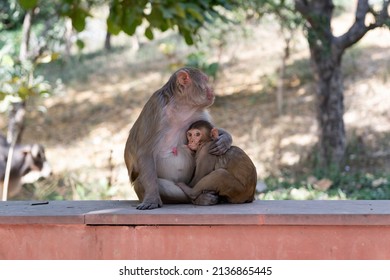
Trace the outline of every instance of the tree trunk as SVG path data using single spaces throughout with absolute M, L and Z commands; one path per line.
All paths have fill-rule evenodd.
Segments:
M 317 109 L 317 117 L 320 129 L 320 145 L 321 159 L 324 166 L 328 167 L 332 165 L 340 166 L 345 154 L 346 144 L 346 140 L 343 116 L 344 112 L 343 97 L 343 82 L 341 70 L 341 59 L 345 50 L 360 40 L 368 31 L 378 27 L 388 25 L 390 19 L 389 12 L 390 0 L 382 0 L 382 6 L 379 10 L 374 8 L 367 0 L 358 0 L 355 15 L 355 21 L 350 27 L 348 31 L 342 35 L 337 37 L 333 36 L 331 26 L 331 22 L 334 5 L 332 0 L 295 0 L 295 9 L 302 14 L 306 21 L 307 35 L 311 53 L 311 60 L 314 71 L 317 87 L 316 91 Z M 366 16 L 370 14 L 373 16 L 370 23 L 366 23 Z
M 276 97 L 277 111 L 279 116 L 282 116 L 284 112 L 284 85 L 284 81 L 286 74 L 286 70 L 287 60 L 289 59 L 290 53 L 290 47 L 291 37 L 288 36 L 284 38 L 284 41 L 285 45 L 281 63 L 281 67 L 279 73 L 279 77 L 277 89 L 276 93 Z
M 107 30 L 105 40 L 105 46 L 104 44 L 105 50 L 110 51 L 112 47 L 111 46 L 111 32 L 110 34 Z
M 316 94 L 317 118 L 320 130 L 320 154 L 321 162 L 324 166 L 328 167 L 332 165 L 340 165 L 340 164 L 344 158 L 346 145 L 346 137 L 343 116 L 344 112 L 343 93 L 343 82 L 340 63 L 336 63 L 332 65 L 333 70 L 330 77 L 324 76 L 323 72 L 317 70 L 317 85 Z M 314 69 L 323 69 L 325 65 L 319 65 Z
M 341 60 L 344 49 L 335 44 L 335 39 L 332 34 L 330 24 L 334 7 L 331 1 L 313 1 L 312 15 L 315 19 L 308 28 L 308 39 L 311 55 L 311 62 L 314 72 L 316 84 L 316 94 L 317 118 L 319 126 L 320 150 L 320 162 L 323 167 L 339 166 L 344 158 L 346 145 L 345 130 L 343 116 L 344 112 L 343 95 L 343 81 L 341 69 Z
M 336 40 L 331 31 L 331 19 L 334 6 L 332 0 L 315 0 L 308 2 L 298 0 L 295 7 L 307 18 L 307 39 L 309 44 L 311 55 L 311 61 L 316 83 L 316 94 L 317 118 L 319 126 L 320 152 L 320 162 L 323 167 L 340 166 L 345 154 L 346 142 L 343 116 L 344 112 L 343 95 L 343 82 L 341 70 L 341 59 L 344 49 L 336 44 Z
M 9 118 L 7 136 L 7 142 L 10 144 L 15 143 L 19 143 L 21 142 L 22 134 L 24 130 L 25 109 L 26 103 L 25 105 L 25 101 L 20 101 L 22 102 L 13 103 L 9 114 Z
M 72 20 L 69 18 L 68 17 L 65 21 L 65 32 L 64 36 L 65 42 L 65 56 L 67 60 L 69 60 L 71 56 L 72 52 L 71 54 L 72 44 L 73 46 L 72 39 L 73 31 Z
M 21 46 L 20 48 L 19 59 L 22 61 L 26 60 L 28 55 L 29 49 L 30 38 L 31 30 L 32 23 L 35 9 L 31 9 L 27 11 L 23 21 L 22 38 Z

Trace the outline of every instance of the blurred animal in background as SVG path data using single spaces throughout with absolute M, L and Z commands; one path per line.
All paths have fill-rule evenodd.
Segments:
M 10 177 L 8 189 L 8 198 L 11 198 L 17 195 L 21 190 L 23 184 L 34 183 L 40 179 L 49 177 L 52 173 L 51 167 L 47 161 L 43 145 L 37 144 L 15 145 L 12 159 Z M 2 194 L 7 162 L 10 146 L 6 139 L 3 135 L 0 135 L 0 194 Z

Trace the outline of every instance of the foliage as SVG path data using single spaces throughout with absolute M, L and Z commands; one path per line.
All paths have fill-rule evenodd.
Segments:
M 11 30 L 20 27 L 24 16 L 24 12 L 22 8 L 20 6 L 17 0 L 10 0 L 6 1 L 1 1 L 0 4 L 0 29 L 3 30 Z
M 59 9 L 57 1 L 51 1 L 50 3 L 36 9 L 33 16 L 32 37 L 30 40 L 30 52 L 33 56 L 37 55 L 44 50 L 58 50 L 63 49 L 64 43 L 64 35 L 65 31 L 64 18 L 59 13 L 57 9 Z M 15 20 L 13 24 L 7 24 L 7 15 L 5 14 L 10 8 L 13 1 L 7 2 L 10 7 L 0 10 L 0 29 L 2 25 L 5 31 L 0 33 L 0 49 L 6 45 L 10 45 L 13 47 L 8 49 L 9 50 L 8 54 L 15 57 L 19 55 L 22 34 L 22 25 L 25 12 L 19 5 L 15 5 L 18 7 L 18 13 L 19 17 Z M 15 3 L 19 3 L 16 0 Z
M 60 55 L 52 50 L 60 50 L 64 44 L 64 35 L 65 31 L 64 22 L 60 17 L 66 16 L 70 17 L 76 30 L 81 31 L 85 26 L 85 18 L 90 15 L 88 9 L 95 3 L 101 2 L 97 0 L 80 1 L 68 0 L 58 0 L 52 1 L 48 4 L 37 0 L 11 0 L 0 3 L 0 27 L 4 27 L 7 29 L 14 29 L 22 25 L 25 10 L 34 10 L 34 48 L 30 50 L 28 58 L 21 61 L 17 58 L 19 49 L 20 39 L 20 31 L 6 32 L 1 34 L 3 44 L 0 44 L 0 99 L 1 111 L 6 111 L 12 103 L 23 101 L 31 97 L 47 96 L 50 90 L 49 84 L 43 76 L 35 76 L 36 67 L 41 64 L 46 64 L 58 58 Z
M 389 1 L 381 1 L 382 3 L 378 5 L 375 3 L 364 0 L 357 1 L 354 21 L 345 33 L 339 36 L 335 36 L 332 30 L 331 23 L 334 16 L 334 1 L 330 0 L 313 0 L 309 1 L 295 0 L 295 9 L 304 18 L 306 35 L 307 40 L 309 44 L 314 75 L 317 85 L 316 89 L 317 105 L 317 120 L 319 124 L 320 132 L 320 136 L 321 160 L 325 169 L 333 164 L 341 165 L 345 158 L 346 146 L 346 136 L 343 116 L 344 112 L 343 95 L 343 80 L 341 68 L 342 58 L 345 51 L 363 38 L 367 32 L 373 29 L 385 26 L 390 17 L 388 10 L 390 3 Z M 371 21 L 366 21 L 369 16 Z
M 183 0 L 177 1 L 169 0 L 149 1 L 145 0 L 137 1 L 125 1 L 115 0 L 111 3 L 109 16 L 107 20 L 108 31 L 113 34 L 117 34 L 122 31 L 129 35 L 133 35 L 138 27 L 146 20 L 147 25 L 144 32 L 145 36 L 151 40 L 154 38 L 154 30 L 157 29 L 163 31 L 177 27 L 179 32 L 184 38 L 187 44 L 192 45 L 194 42 L 194 36 L 204 24 L 212 22 L 217 18 L 224 18 L 218 10 L 218 6 L 227 9 L 233 8 L 228 1 L 220 0 L 205 0 L 194 2 L 190 2 Z
M 293 31 L 300 27 L 303 23 L 303 19 L 300 14 L 296 13 L 294 6 L 294 1 L 290 0 L 265 0 L 261 1 L 245 1 L 249 12 L 249 15 L 255 16 L 262 17 L 267 14 L 271 14 L 276 16 L 278 23 L 281 27 L 282 30 L 288 30 Z
M 98 200 L 111 199 L 119 194 L 120 190 L 115 186 L 111 186 L 108 182 L 106 178 L 101 179 L 101 180 L 88 183 L 83 182 L 79 179 L 80 175 L 78 174 L 67 173 L 60 175 L 54 175 L 44 180 L 40 180 L 34 183 L 25 184 L 21 194 L 16 199 L 22 199 L 27 196 L 39 200 Z
M 287 200 L 308 200 L 325 199 L 342 200 L 346 199 L 359 200 L 371 200 L 390 199 L 390 174 L 354 173 L 345 171 L 330 175 L 330 178 L 327 178 L 332 184 L 330 188 L 326 190 L 320 190 L 316 185 L 312 183 L 312 178 L 311 176 L 296 179 L 287 175 L 287 176 L 276 177 L 272 176 L 266 178 L 265 183 L 267 186 L 267 190 L 260 194 L 259 198 L 263 199 L 274 200 L 278 199 Z
M 42 1 L 36 0 L 19 0 L 20 6 L 26 10 L 32 9 L 38 7 L 57 11 L 62 16 L 69 17 L 75 30 L 79 32 L 85 29 L 87 17 L 92 17 L 90 11 L 92 6 L 110 5 L 110 12 L 107 21 L 108 31 L 112 34 L 117 35 L 122 31 L 129 35 L 133 35 L 138 27 L 145 23 L 146 26 L 144 32 L 145 36 L 151 40 L 154 38 L 154 30 L 165 31 L 169 29 L 178 29 L 179 33 L 185 38 L 186 43 L 190 45 L 194 43 L 194 37 L 199 29 L 206 23 L 210 23 L 219 18 L 226 20 L 219 10 L 221 7 L 227 10 L 231 10 L 235 6 L 235 1 L 217 0 L 203 0 L 195 2 L 167 0 L 143 0 L 137 1 L 115 0 L 111 1 L 103 0 L 56 0 L 48 5 Z
M 206 53 L 204 52 L 193 52 L 187 56 L 187 60 L 186 65 L 191 67 L 195 67 L 200 69 L 215 80 L 217 76 L 217 74 L 219 67 L 219 63 L 217 62 L 208 63 Z
M 79 32 L 85 29 L 87 17 L 92 17 L 90 11 L 92 7 L 106 4 L 110 4 L 110 11 L 107 21 L 108 31 L 113 34 L 117 34 L 122 31 L 129 35 L 133 35 L 136 29 L 145 23 L 145 36 L 152 41 L 156 29 L 163 31 L 170 29 L 177 29 L 184 38 L 187 44 L 193 44 L 195 35 L 201 26 L 208 22 L 212 22 L 217 18 L 225 19 L 218 10 L 219 6 L 231 10 L 230 1 L 216 0 L 204 0 L 194 3 L 183 1 L 162 0 L 156 1 L 132 1 L 116 0 L 112 1 L 96 0 L 55 0 L 47 4 L 39 0 L 14 0 L 1 5 L 0 18 L 2 24 L 10 22 L 21 25 L 22 17 L 21 7 L 25 10 L 33 10 L 38 22 L 43 22 L 41 30 L 43 41 L 39 43 L 39 49 L 34 62 L 18 62 L 14 57 L 16 53 L 6 52 L 1 64 L 3 73 L 0 96 L 1 100 L 6 100 L 25 99 L 31 95 L 40 95 L 47 92 L 41 77 L 33 78 L 33 72 L 40 59 L 40 53 L 48 49 L 53 50 L 54 46 L 50 46 L 50 42 L 59 42 L 63 44 L 62 40 L 63 34 L 58 24 L 51 24 L 51 18 L 62 24 L 58 17 L 67 17 L 71 19 L 73 28 Z M 205 65 L 202 61 L 201 67 L 214 78 L 218 69 L 218 64 Z M 83 48 L 84 43 L 77 39 L 77 46 Z M 5 17 L 5 10 L 11 11 L 11 16 Z
M 177 1 L 169 0 L 134 1 L 122 0 L 112 0 L 110 4 L 110 13 L 107 19 L 108 30 L 113 34 L 117 34 L 122 31 L 129 35 L 133 35 L 138 28 L 143 29 L 146 37 L 150 40 L 154 39 L 157 30 L 164 31 L 170 29 L 177 30 L 184 38 L 187 44 L 192 44 L 199 39 L 200 27 L 208 23 L 214 23 L 216 18 L 220 18 L 223 22 L 227 20 L 221 11 L 220 7 L 230 10 L 234 7 L 236 1 L 210 0 L 203 0 L 195 2 L 181 0 Z M 271 187 L 267 194 L 272 195 L 272 191 L 280 191 L 279 186 L 288 183 L 288 192 L 284 198 L 296 198 L 301 196 L 304 189 L 312 193 L 306 198 L 315 199 L 326 197 L 331 198 L 354 198 L 354 190 L 357 189 L 375 194 L 378 198 L 387 196 L 388 184 L 384 183 L 384 187 L 373 187 L 379 182 L 388 182 L 389 178 L 381 175 L 360 175 L 340 172 L 331 174 L 315 174 L 319 178 L 328 178 L 333 182 L 333 186 L 325 192 L 317 190 L 314 186 L 305 179 L 298 181 L 283 180 L 274 183 L 275 189 L 272 189 L 272 178 L 269 179 Z M 2 56 L 0 74 L 0 98 L 16 98 L 23 99 L 30 95 L 35 96 L 48 94 L 46 89 L 39 86 L 46 84 L 42 78 L 33 78 L 33 73 L 39 60 L 28 63 L 21 63 L 9 56 Z M 21 6 L 26 9 L 30 9 L 38 5 L 40 9 L 47 8 L 47 14 L 57 14 L 71 18 L 73 26 L 77 31 L 84 30 L 87 17 L 92 16 L 90 6 L 106 4 L 110 1 L 95 1 L 59 0 L 51 1 L 50 5 L 38 0 L 19 0 Z M 289 31 L 298 27 L 302 22 L 301 13 L 295 13 L 294 2 L 307 3 L 311 1 L 264 0 L 262 1 L 241 1 L 242 7 L 248 11 L 248 16 L 260 16 L 270 13 L 275 13 L 283 28 Z M 220 63 L 209 61 L 203 50 L 187 56 L 187 64 L 201 68 L 211 76 L 215 77 Z M 21 17 L 17 17 L 16 12 L 12 12 L 12 26 L 20 25 Z M 169 56 L 172 52 L 168 47 L 165 51 Z M 1 20 L 3 24 L 11 19 Z M 356 194 L 356 198 L 365 196 Z M 389 25 L 388 20 L 383 23 Z M 303 68 L 308 70 L 309 66 Z
M 76 31 L 80 32 L 85 29 L 86 23 L 86 18 L 91 16 L 91 15 L 88 9 L 88 2 L 75 0 L 65 0 L 67 1 L 62 1 L 62 5 L 60 9 L 60 13 L 62 16 L 66 16 L 70 18 L 71 18 L 73 27 Z
M 35 9 L 33 8 L 39 7 L 42 12 L 41 13 L 46 20 L 50 18 L 48 15 L 52 15 L 55 14 L 71 18 L 73 27 L 79 32 L 85 29 L 86 22 L 86 18 L 90 16 L 89 9 L 96 3 L 100 4 L 101 1 L 87 0 L 80 1 L 78 0 L 58 0 L 52 1 L 49 4 L 39 0 L 18 0 L 21 7 L 26 10 Z
M 8 55 L 7 45 L 0 50 L 0 111 L 6 111 L 11 103 L 19 102 L 25 100 L 30 97 L 39 96 L 47 96 L 50 90 L 50 85 L 44 80 L 43 76 L 34 76 L 34 72 L 35 68 L 38 64 L 47 63 L 56 58 L 56 54 L 42 55 L 37 57 L 35 61 L 19 61 Z
M 2 55 L 6 55 L 5 54 L 15 57 L 18 55 L 20 48 L 19 43 L 20 45 L 20 31 L 18 30 L 5 30 L 1 32 L 0 33 L 0 47 Z

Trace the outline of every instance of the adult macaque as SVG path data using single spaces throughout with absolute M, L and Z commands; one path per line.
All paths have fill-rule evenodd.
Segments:
M 207 153 L 213 139 L 218 138 L 218 129 L 213 127 L 208 121 L 197 121 L 191 125 L 187 132 L 188 146 L 191 150 L 196 151 L 195 157 L 196 161 L 195 175 L 189 184 L 190 187 L 183 183 L 176 184 L 190 197 L 192 203 L 199 205 L 213 205 L 219 202 L 218 196 L 223 200 L 232 203 L 241 203 L 252 202 L 254 199 L 257 177 L 256 169 L 250 158 L 246 154 L 243 150 L 233 145 L 225 154 L 217 156 Z
M 214 93 L 208 82 L 208 77 L 198 69 L 190 68 L 182 68 L 175 72 L 164 86 L 153 94 L 144 107 L 140 115 L 131 129 L 126 144 L 124 156 L 130 180 L 133 184 L 136 193 L 141 202 L 136 209 L 153 209 L 162 206 L 162 203 L 189 203 L 190 201 L 184 193 L 175 183 L 180 182 L 189 183 L 194 173 L 195 162 L 191 152 L 186 145 L 186 132 L 190 124 L 198 120 L 211 120 L 206 108 L 214 103 Z M 213 154 L 223 154 L 230 148 L 232 141 L 231 136 L 222 130 L 219 137 L 211 146 L 209 152 Z

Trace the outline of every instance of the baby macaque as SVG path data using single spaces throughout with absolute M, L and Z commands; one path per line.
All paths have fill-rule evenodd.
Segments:
M 218 129 L 213 127 L 208 121 L 201 120 L 196 122 L 191 125 L 187 132 L 188 148 L 195 152 L 196 167 L 194 176 L 189 185 L 182 183 L 177 184 L 191 200 L 193 204 L 202 205 L 212 205 L 217 204 L 220 200 L 232 203 L 241 203 L 252 202 L 254 199 L 257 177 L 256 169 L 252 161 L 244 151 L 233 145 L 224 155 L 213 155 L 208 152 L 209 146 L 218 136 Z

